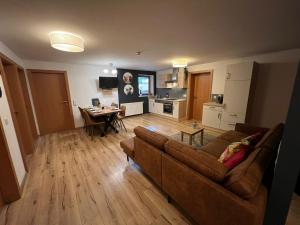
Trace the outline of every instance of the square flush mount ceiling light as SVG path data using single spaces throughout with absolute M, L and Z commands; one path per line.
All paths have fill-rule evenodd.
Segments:
M 79 36 L 68 32 L 58 31 L 53 31 L 55 32 L 50 32 L 49 34 L 51 46 L 56 49 L 63 51 L 72 52 L 83 52 L 84 50 L 84 40 Z
M 185 60 L 175 60 L 173 63 L 173 67 L 175 68 L 182 67 L 186 67 L 187 65 L 187 61 Z

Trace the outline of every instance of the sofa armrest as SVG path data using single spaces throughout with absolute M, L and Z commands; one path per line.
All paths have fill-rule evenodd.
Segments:
M 200 151 L 196 149 L 191 146 L 178 142 L 174 140 L 169 140 L 165 145 L 165 149 L 166 153 L 191 168 L 210 179 L 216 182 L 222 182 L 227 174 L 228 170 L 222 163 L 218 162 L 216 157 L 206 152 L 200 150 Z
M 260 132 L 263 134 L 264 134 L 269 130 L 268 128 L 253 126 L 248 124 L 238 123 L 235 126 L 235 131 L 237 131 L 243 133 L 248 134 L 250 135 L 255 133 Z

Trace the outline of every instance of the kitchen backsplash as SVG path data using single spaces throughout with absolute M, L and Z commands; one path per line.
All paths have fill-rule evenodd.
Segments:
M 187 90 L 186 88 L 157 88 L 156 91 L 157 97 L 161 98 L 166 97 L 167 94 L 169 94 L 169 98 L 186 98 Z

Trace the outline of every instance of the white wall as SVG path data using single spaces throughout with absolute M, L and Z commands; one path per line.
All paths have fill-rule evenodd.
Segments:
M 0 77 L 0 86 L 2 90 L 2 98 L 0 98 L 0 118 L 3 125 L 5 135 L 8 145 L 11 157 L 16 174 L 19 184 L 20 185 L 21 185 L 24 178 L 26 172 L 24 166 L 22 157 L 15 130 L 11 114 L 6 95 L 3 84 L 1 74 Z
M 214 62 L 210 63 L 194 65 L 192 66 L 188 66 L 188 72 L 192 72 L 204 70 L 213 70 L 213 75 L 212 94 L 223 94 L 224 92 L 226 72 L 227 65 L 232 64 L 238 63 L 246 61 L 255 61 L 259 63 L 286 63 L 297 62 L 300 58 L 300 49 L 293 49 L 295 50 L 290 50 L 270 53 L 266 54 L 257 55 L 249 57 L 238 58 L 227 60 Z M 173 70 L 169 69 L 157 71 L 157 75 L 167 73 L 169 73 Z
M 20 58 L 12 51 L 2 42 L 0 40 L 0 52 L 12 60 L 20 66 L 24 67 L 24 64 L 22 59 Z
M 118 96 L 118 89 L 114 89 L 111 91 L 104 91 L 98 88 L 98 84 L 99 76 L 105 76 L 103 72 L 105 68 L 110 69 L 106 66 L 81 65 L 79 64 L 68 64 L 52 62 L 36 61 L 28 60 L 24 60 L 25 67 L 28 69 L 39 69 L 56 70 L 60 70 L 67 71 L 68 78 L 70 90 L 71 100 L 72 101 L 74 118 L 76 127 L 81 127 L 83 124 L 81 116 L 77 106 L 84 107 L 91 106 L 91 98 L 99 98 L 101 103 L 105 105 L 110 105 L 112 102 L 119 103 Z M 106 76 L 115 76 L 117 75 L 107 74 Z

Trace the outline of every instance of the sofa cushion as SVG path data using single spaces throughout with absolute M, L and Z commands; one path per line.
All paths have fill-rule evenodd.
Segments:
M 248 134 L 237 131 L 227 131 L 227 132 L 217 137 L 217 139 L 225 140 L 226 141 L 231 143 L 234 142 L 242 141 L 240 140 L 248 136 Z
M 218 162 L 216 157 L 210 154 L 203 151 L 198 151 L 191 146 L 178 142 L 174 140 L 169 140 L 165 145 L 165 149 L 166 153 L 170 155 L 176 159 L 181 162 L 205 176 L 217 182 L 223 181 L 228 170 L 224 165 Z
M 123 150 L 127 155 L 133 159 L 134 157 L 134 138 L 129 138 L 131 139 L 127 139 L 120 142 L 120 145 Z
M 168 138 L 167 137 L 163 135 L 145 128 L 140 126 L 134 128 L 134 132 L 136 135 L 138 137 L 142 139 L 148 143 L 153 145 L 158 148 L 162 150 L 164 150 L 164 145 L 168 140 Z
M 200 148 L 200 150 L 208 153 L 216 157 L 217 158 L 219 158 L 222 153 L 223 153 L 226 148 L 231 142 L 220 139 L 214 139 L 216 140 L 212 141 L 205 145 Z
M 249 199 L 255 196 L 260 185 L 266 169 L 267 169 L 272 161 L 275 157 L 277 153 L 278 144 L 280 142 L 283 130 L 283 124 L 280 124 L 268 132 L 262 140 L 265 140 L 258 146 L 254 150 L 245 161 L 240 164 L 230 171 L 226 176 L 224 186 L 233 192 L 246 199 Z

